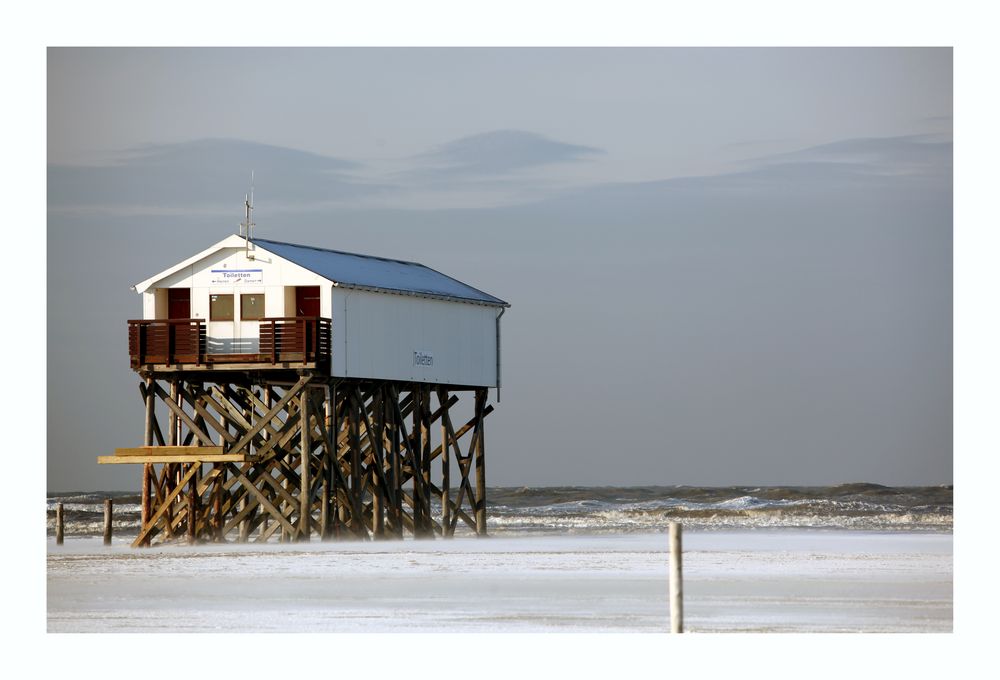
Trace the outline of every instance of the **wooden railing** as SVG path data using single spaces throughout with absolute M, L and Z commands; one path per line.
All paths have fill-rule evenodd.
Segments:
M 259 350 L 264 362 L 277 363 L 291 361 L 300 361 L 306 363 L 321 363 L 329 360 L 331 351 L 331 320 L 323 317 L 269 317 L 261 320 L 259 330 Z
M 133 368 L 146 364 L 166 364 L 190 363 L 199 364 L 203 362 L 206 348 L 206 337 L 204 319 L 167 319 L 165 320 L 129 320 L 129 352 Z
M 209 353 L 204 319 L 129 320 L 129 351 L 132 368 L 153 364 L 164 365 L 222 363 L 258 363 L 269 364 L 296 363 L 329 364 L 332 340 L 331 319 L 322 317 L 270 317 L 259 320 L 259 342 L 257 351 L 252 353 Z

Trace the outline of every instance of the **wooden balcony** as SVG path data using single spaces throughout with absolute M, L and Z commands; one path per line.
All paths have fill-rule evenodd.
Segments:
M 166 320 L 128 320 L 129 350 L 132 369 L 145 365 L 164 365 L 191 364 L 200 365 L 204 363 L 206 351 L 206 335 L 204 319 L 170 319 Z
M 322 317 L 269 317 L 259 320 L 259 339 L 257 351 L 250 353 L 220 353 L 208 351 L 209 343 L 204 319 L 128 320 L 131 368 L 204 369 L 225 367 L 243 368 L 303 367 L 328 369 L 331 355 L 331 319 Z

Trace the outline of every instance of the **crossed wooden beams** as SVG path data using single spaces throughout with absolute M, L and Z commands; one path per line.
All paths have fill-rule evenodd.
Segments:
M 144 447 L 118 450 L 115 456 L 100 457 L 100 463 L 142 463 L 142 526 L 132 546 L 143 546 L 175 540 L 265 542 L 276 535 L 283 541 L 340 538 L 402 538 L 407 532 L 418 538 L 452 537 L 460 523 L 479 536 L 486 534 L 484 418 L 492 412 L 485 388 L 474 389 L 474 416 L 456 429 L 451 416 L 459 397 L 443 386 L 404 383 L 334 380 L 325 376 L 301 375 L 295 383 L 200 383 L 171 378 L 165 386 L 150 375 L 139 387 L 147 409 Z M 157 403 L 167 419 L 165 436 L 157 418 Z

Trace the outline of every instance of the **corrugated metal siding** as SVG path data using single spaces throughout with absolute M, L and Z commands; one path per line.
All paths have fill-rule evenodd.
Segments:
M 418 294 L 439 296 L 451 299 L 506 306 L 504 301 L 418 263 L 387 259 L 261 239 L 254 239 L 255 244 L 330 280 L 342 284 L 367 288 Z

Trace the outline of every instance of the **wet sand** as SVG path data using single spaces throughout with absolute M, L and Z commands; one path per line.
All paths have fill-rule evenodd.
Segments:
M 52 632 L 667 632 L 669 623 L 667 591 L 667 538 L 664 533 L 593 536 L 581 535 L 423 541 L 281 545 L 172 546 L 142 550 L 131 550 L 125 537 L 106 549 L 98 538 L 68 539 L 62 548 L 49 542 L 47 560 L 47 629 Z M 687 532 L 684 537 L 685 628 L 690 632 L 951 632 L 953 624 L 952 534 L 788 530 L 747 532 Z

